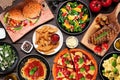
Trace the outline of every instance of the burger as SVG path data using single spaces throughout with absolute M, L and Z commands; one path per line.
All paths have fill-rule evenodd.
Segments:
M 7 27 L 8 28 L 12 30 L 18 30 L 22 29 L 23 25 L 23 23 L 25 20 L 25 19 L 22 13 L 22 10 L 18 8 L 14 8 L 10 10 L 4 15 L 4 22 L 6 23 Z
M 41 4 L 35 1 L 30 1 L 32 2 L 28 2 L 23 8 L 23 14 L 26 19 L 31 23 L 29 24 L 35 24 L 39 19 L 42 8 Z

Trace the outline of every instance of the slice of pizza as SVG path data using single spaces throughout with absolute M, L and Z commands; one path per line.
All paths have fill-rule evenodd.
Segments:
M 75 68 L 77 75 L 77 80 L 96 80 L 96 78 L 98 70 L 97 64 L 95 58 L 94 60 L 94 56 L 93 58 L 92 55 L 85 51 L 81 49 L 71 49 L 70 52 L 73 62 L 75 66 Z
M 55 57 L 54 62 L 55 63 L 61 65 L 65 67 L 71 68 L 75 67 L 73 65 L 73 61 L 72 60 L 68 49 L 66 48 L 64 49 L 58 53 L 59 54 Z
M 68 68 L 55 64 L 53 64 L 53 66 L 52 71 L 54 80 L 77 80 L 76 77 L 76 71 L 75 73 L 74 69 Z

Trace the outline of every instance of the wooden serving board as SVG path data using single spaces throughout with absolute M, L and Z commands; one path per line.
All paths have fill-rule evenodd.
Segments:
M 118 35 L 120 31 L 120 25 L 118 21 L 117 17 L 120 11 L 120 4 L 119 2 L 117 6 L 112 13 L 106 14 L 98 14 L 97 16 L 92 23 L 87 31 L 83 37 L 81 41 L 81 43 L 91 50 L 95 53 L 100 56 L 104 56 L 104 55 L 110 47 L 115 39 Z M 109 22 L 114 24 L 115 25 L 117 29 L 116 33 L 118 33 L 112 38 L 114 39 L 111 39 L 108 43 L 108 48 L 106 51 L 105 49 L 100 52 L 102 53 L 97 53 L 94 51 L 95 45 L 90 43 L 91 42 L 88 42 L 89 37 L 93 34 L 99 29 L 94 26 L 95 25 L 97 24 L 96 19 L 99 17 L 104 16 L 102 15 L 108 16 Z M 119 15 L 119 17 L 120 17 L 120 16 Z
M 26 26 L 21 29 L 21 30 L 13 32 L 9 30 L 6 29 L 7 26 L 5 24 L 3 20 L 4 15 L 6 12 L 1 13 L 0 16 L 0 20 L 6 30 L 10 37 L 13 42 L 15 42 L 21 38 L 27 33 L 39 25 L 40 25 L 52 19 L 53 17 L 54 19 L 54 16 L 49 8 L 47 4 L 44 0 L 38 0 L 39 3 L 44 4 L 43 11 L 42 9 L 40 17 L 38 21 L 38 22 L 31 26 Z M 20 3 L 15 6 L 22 4 L 23 2 Z

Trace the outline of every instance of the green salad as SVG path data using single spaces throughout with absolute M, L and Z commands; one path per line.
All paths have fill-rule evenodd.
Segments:
M 15 52 L 11 47 L 10 45 L 4 44 L 5 45 L 0 45 L 0 68 L 2 71 L 6 70 L 6 69 L 11 67 L 15 61 L 17 57 L 16 58 Z
M 67 2 L 69 3 L 65 3 L 67 4 L 61 8 L 58 15 L 58 21 L 62 28 L 64 28 L 67 32 L 71 32 L 75 33 L 82 32 L 84 28 L 85 28 L 87 23 L 89 22 L 90 18 L 89 19 L 90 14 L 89 16 L 89 12 L 87 8 L 87 6 L 86 8 L 83 4 L 75 2 Z

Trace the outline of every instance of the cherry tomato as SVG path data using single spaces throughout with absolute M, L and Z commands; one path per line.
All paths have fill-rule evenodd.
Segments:
M 112 4 L 112 0 L 101 0 L 102 6 L 104 7 L 108 7 Z
M 97 0 L 93 0 L 95 1 L 91 1 L 89 5 L 90 8 L 92 12 L 93 12 L 97 13 L 101 10 L 102 6 L 101 2 Z
M 102 46 L 102 48 L 107 49 L 108 49 L 108 44 L 107 43 L 103 43 Z
M 95 52 L 101 52 L 102 50 L 103 49 L 99 46 L 96 46 L 94 49 Z

